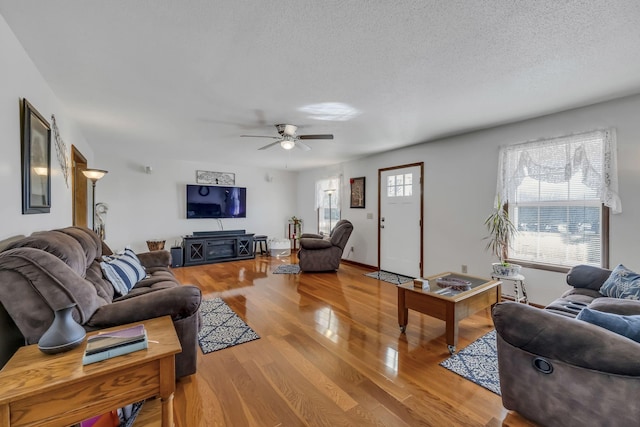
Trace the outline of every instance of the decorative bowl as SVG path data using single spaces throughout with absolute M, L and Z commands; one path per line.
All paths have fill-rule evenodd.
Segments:
M 506 265 L 499 263 L 493 263 L 492 265 L 494 274 L 501 276 L 507 276 L 505 277 L 515 276 L 520 274 L 521 266 L 517 264 L 510 263 Z
M 437 285 L 442 288 L 449 288 L 453 290 L 460 291 L 465 291 L 471 289 L 471 282 L 461 279 L 450 277 L 442 277 L 435 280 Z

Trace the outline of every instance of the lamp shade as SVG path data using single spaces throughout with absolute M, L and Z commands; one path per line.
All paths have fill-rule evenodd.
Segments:
M 283 139 L 280 144 L 283 149 L 287 150 L 291 150 L 295 146 L 295 142 L 293 140 L 286 138 L 288 139 Z
M 94 182 L 98 181 L 100 179 L 106 174 L 109 172 L 105 170 L 95 169 L 86 169 L 81 172 L 85 175 L 86 179 L 87 178 Z

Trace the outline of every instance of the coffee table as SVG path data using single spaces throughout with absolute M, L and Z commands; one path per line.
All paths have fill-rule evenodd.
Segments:
M 0 372 L 0 426 L 59 426 L 70 425 L 91 417 L 151 397 L 160 396 L 162 404 L 162 427 L 173 427 L 173 395 L 175 388 L 175 354 L 182 350 L 170 317 L 164 317 L 108 329 L 118 329 L 143 323 L 147 331 L 149 342 L 149 348 L 88 365 L 81 365 L 86 342 L 71 351 L 55 355 L 46 355 L 39 351 L 36 345 L 21 347 Z
M 446 272 L 426 278 L 429 282 L 429 287 L 420 288 L 415 286 L 413 282 L 398 285 L 398 323 L 403 334 L 408 323 L 408 308 L 435 318 L 445 321 L 447 346 L 450 353 L 455 353 L 458 339 L 458 325 L 459 321 L 479 311 L 492 306 L 499 302 L 501 297 L 501 281 L 488 279 L 458 273 Z M 452 290 L 452 288 L 441 288 L 436 283 L 438 278 L 445 278 L 451 281 L 465 281 L 469 283 L 469 290 Z

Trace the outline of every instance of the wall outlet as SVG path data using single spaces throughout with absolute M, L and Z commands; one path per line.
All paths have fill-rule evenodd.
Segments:
M 351 246 L 350 248 L 350 252 L 354 252 L 354 246 Z
M 468 269 L 467 265 L 463 264 L 461 266 L 461 272 L 463 273 L 467 273 Z

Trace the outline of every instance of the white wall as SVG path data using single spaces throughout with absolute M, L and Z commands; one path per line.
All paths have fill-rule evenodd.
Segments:
M 347 246 L 354 246 L 354 253 L 345 253 L 346 258 L 372 266 L 377 266 L 377 169 L 423 161 L 425 165 L 425 198 L 424 272 L 427 276 L 446 271 L 460 271 L 462 263 L 468 265 L 470 274 L 487 276 L 492 258 L 484 249 L 486 242 L 482 240 L 486 233 L 483 223 L 491 211 L 495 193 L 497 169 L 498 151 L 501 145 L 607 127 L 617 128 L 620 192 L 624 213 L 610 217 L 610 262 L 612 267 L 620 263 L 640 271 L 640 229 L 638 220 L 640 216 L 640 166 L 640 95 L 631 97 L 512 124 L 422 144 L 339 165 L 332 168 L 343 173 L 344 182 L 342 217 L 354 222 L 354 231 Z M 524 268 L 530 299 L 536 304 L 547 304 L 567 289 L 564 274 Z M 310 199 L 315 180 L 327 174 L 327 169 L 317 169 L 300 173 L 298 193 L 298 209 L 305 216 L 314 216 Z M 349 177 L 367 176 L 366 209 L 348 209 L 348 187 Z M 374 220 L 366 219 L 366 213 L 374 213 Z
M 271 170 L 238 165 L 218 164 L 215 160 L 196 162 L 163 159 L 150 153 L 139 161 L 129 158 L 127 152 L 122 153 L 103 147 L 95 147 L 96 164 L 89 166 L 109 170 L 108 174 L 96 184 L 96 202 L 105 202 L 110 206 L 106 218 L 106 241 L 114 250 L 129 245 L 136 251 L 147 251 L 146 240 L 153 239 L 166 240 L 166 248 L 181 240 L 181 236 L 191 234 L 195 231 L 211 231 L 220 230 L 216 219 L 186 219 L 185 184 L 195 184 L 196 170 L 203 170 L 235 173 L 236 186 L 247 187 L 247 218 L 221 219 L 224 230 L 243 229 L 250 233 L 266 235 L 270 238 L 285 238 L 287 220 L 296 214 L 296 183 L 297 173 Z M 152 166 L 152 174 L 145 173 L 145 166 Z
M 51 196 L 51 211 L 47 214 L 22 215 L 20 112 L 20 98 L 26 98 L 47 121 L 51 122 L 51 115 L 54 114 L 63 139 L 66 144 L 68 156 L 72 144 L 76 145 L 90 161 L 93 157 L 93 153 L 78 128 L 40 74 L 15 37 L 2 16 L 0 16 L 0 56 L 2 60 L 0 71 L 0 198 L 0 240 L 19 234 L 29 234 L 34 231 L 70 226 L 72 221 L 71 180 L 66 186 L 57 158 L 52 131 L 51 165 L 52 169 Z

